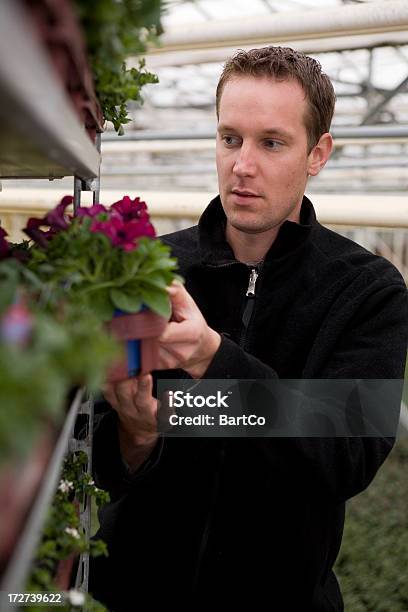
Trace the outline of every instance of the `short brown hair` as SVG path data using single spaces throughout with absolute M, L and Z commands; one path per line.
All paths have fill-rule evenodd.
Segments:
M 302 53 L 287 47 L 270 46 L 246 51 L 240 50 L 236 55 L 227 60 L 217 86 L 216 95 L 216 109 L 218 118 L 221 95 L 226 82 L 235 76 L 271 77 L 279 81 L 294 79 L 302 86 L 309 109 L 304 119 L 308 140 L 309 151 L 316 145 L 322 135 L 330 130 L 331 121 L 333 116 L 336 97 L 333 86 L 328 76 L 322 71 L 321 64 L 316 60 Z

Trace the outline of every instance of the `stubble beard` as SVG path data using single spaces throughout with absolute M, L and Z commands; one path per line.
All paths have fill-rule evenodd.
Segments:
M 237 231 L 248 234 L 254 234 L 252 235 L 260 234 L 279 228 L 283 221 L 279 219 L 274 218 L 266 220 L 261 218 L 257 220 L 257 218 L 245 220 L 239 218 L 240 215 L 233 214 L 227 215 L 228 224 Z

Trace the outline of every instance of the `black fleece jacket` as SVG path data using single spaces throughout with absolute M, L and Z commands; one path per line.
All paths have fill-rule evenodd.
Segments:
M 392 447 L 393 438 L 352 437 L 322 438 L 228 438 L 161 439 L 145 464 L 132 476 L 125 475 L 118 450 L 115 413 L 104 414 L 95 435 L 94 465 L 97 482 L 111 491 L 112 502 L 102 515 L 100 535 L 107 540 L 111 558 L 94 562 L 90 587 L 114 610 L 134 610 L 138 599 L 154 594 L 156 598 L 200 609 L 205 603 L 247 604 L 257 611 L 265 601 L 269 609 L 280 611 L 338 611 L 343 609 L 340 591 L 332 569 L 341 544 L 346 500 L 366 488 Z M 299 225 L 286 220 L 259 270 L 255 298 L 246 297 L 250 273 L 248 266 L 237 261 L 225 239 L 225 216 L 218 196 L 210 203 L 197 226 L 163 237 L 179 261 L 180 273 L 209 325 L 223 335 L 221 345 L 204 377 L 210 379 L 230 378 L 235 379 L 403 379 L 407 345 L 407 290 L 401 275 L 389 262 L 319 224 L 310 201 L 304 197 Z

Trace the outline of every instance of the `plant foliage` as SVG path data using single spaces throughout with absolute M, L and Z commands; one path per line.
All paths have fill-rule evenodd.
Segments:
M 112 319 L 115 309 L 136 314 L 144 306 L 169 319 L 171 311 L 170 302 L 166 289 L 175 278 L 176 260 L 170 257 L 170 249 L 159 240 L 154 238 L 154 230 L 149 220 L 146 204 L 138 199 L 132 200 L 127 196 L 117 202 L 108 209 L 99 204 L 87 209 L 79 209 L 78 216 L 66 222 L 63 212 L 64 201 L 43 220 L 29 220 L 26 232 L 38 242 L 31 250 L 27 267 L 49 286 L 50 293 L 64 289 L 68 299 L 92 311 L 104 322 Z M 41 225 L 51 226 L 46 232 L 39 229 Z M 32 221 L 37 221 L 34 230 Z
M 345 603 L 345 609 L 354 612 L 406 612 L 408 608 L 408 584 L 407 579 L 408 557 L 408 515 L 407 511 L 408 495 L 408 436 L 399 439 L 389 457 L 368 489 L 348 502 L 344 537 L 339 557 L 335 567 L 336 574 L 339 579 Z
M 160 18 L 161 18 L 162 0 L 75 0 L 79 17 L 84 31 L 91 68 L 94 77 L 95 89 L 105 119 L 112 122 L 116 130 L 121 136 L 124 132 L 122 126 L 131 120 L 127 115 L 127 103 L 129 99 L 142 103 L 141 89 L 148 83 L 158 83 L 158 77 L 146 70 L 144 59 L 140 59 L 138 68 L 126 68 L 125 59 L 130 56 L 138 56 L 146 52 L 148 43 L 156 42 L 162 30 Z
M 58 563 L 74 555 L 88 553 L 92 556 L 108 555 L 106 545 L 102 540 L 87 540 L 80 523 L 78 507 L 84 502 L 85 495 L 89 500 L 94 499 L 98 508 L 109 501 L 109 494 L 97 487 L 86 470 L 88 459 L 85 453 L 80 451 L 72 454 L 65 460 L 61 475 L 61 479 L 53 500 L 33 565 L 27 588 L 28 592 L 55 592 L 60 591 L 55 583 L 55 576 Z M 95 601 L 88 595 L 84 596 L 84 602 L 81 606 L 82 612 L 103 612 L 106 607 Z M 71 604 L 65 604 L 61 610 L 72 610 Z M 38 610 L 38 607 L 32 609 Z
M 18 260 L 12 257 L 0 262 L 0 464 L 8 459 L 22 457 L 27 453 L 47 422 L 60 423 L 64 415 L 63 408 L 69 391 L 76 386 L 87 386 L 90 390 L 99 388 L 104 379 L 105 371 L 119 355 L 119 346 L 104 330 L 101 322 L 95 314 L 78 305 L 64 301 L 64 290 L 50 292 L 50 287 Z

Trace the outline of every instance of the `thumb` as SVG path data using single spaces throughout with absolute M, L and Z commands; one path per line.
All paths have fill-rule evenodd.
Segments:
M 138 394 L 142 396 L 144 398 L 142 399 L 153 396 L 152 395 L 153 380 L 151 374 L 147 374 L 140 376 L 138 379 Z
M 179 283 L 175 282 L 167 289 L 171 301 L 172 309 L 172 318 L 179 322 L 185 318 L 191 311 L 194 307 L 195 303 L 193 299 L 187 291 L 184 286 Z

